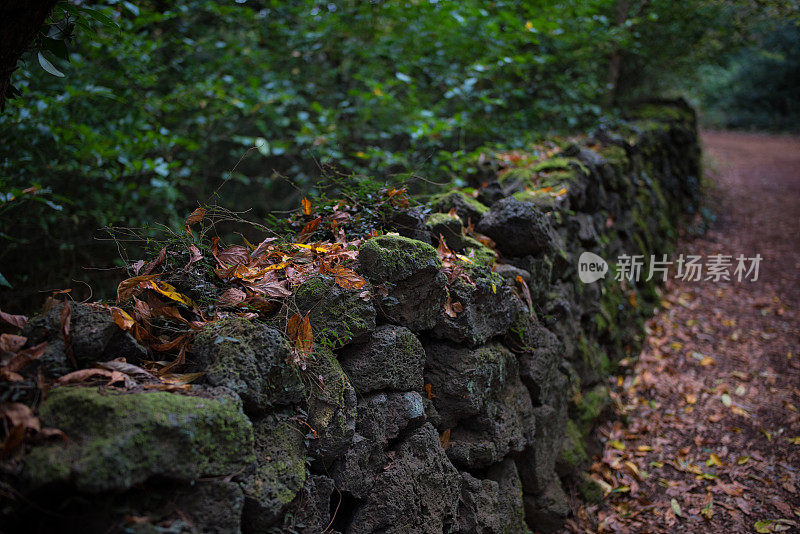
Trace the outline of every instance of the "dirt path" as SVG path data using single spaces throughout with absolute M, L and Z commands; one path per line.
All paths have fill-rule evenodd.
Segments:
M 707 132 L 702 137 L 716 187 L 709 205 L 718 218 L 702 238 L 682 240 L 677 253 L 702 255 L 704 264 L 712 254 L 763 256 L 757 282 L 671 281 L 664 290 L 661 310 L 651 322 L 642 356 L 631 371 L 616 380 L 615 416 L 597 431 L 605 448 L 592 467 L 593 476 L 611 491 L 599 506 L 584 506 L 576 510 L 576 520 L 569 525 L 572 532 L 703 532 L 726 533 L 751 532 L 800 532 L 800 265 L 800 139 L 748 134 Z

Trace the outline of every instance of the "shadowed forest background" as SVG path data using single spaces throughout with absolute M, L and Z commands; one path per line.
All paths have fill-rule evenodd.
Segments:
M 344 189 L 401 183 L 417 195 L 439 191 L 441 185 L 479 185 L 482 156 L 496 150 L 522 149 L 544 138 L 611 126 L 628 101 L 657 96 L 684 96 L 701 109 L 701 121 L 708 127 L 797 131 L 800 123 L 800 37 L 796 1 L 639 0 L 346 2 L 212 1 L 197 0 L 126 2 L 59 2 L 11 78 L 15 95 L 0 115 L 0 267 L 1 305 L 17 309 L 38 307 L 46 291 L 74 286 L 77 299 L 90 291 L 74 281 L 91 280 L 95 298 L 105 296 L 122 273 L 124 261 L 157 251 L 161 245 L 113 240 L 128 236 L 108 228 L 141 228 L 144 236 L 182 231 L 184 218 L 200 203 L 218 203 L 262 224 L 274 213 L 296 209 L 305 193 L 340 195 Z

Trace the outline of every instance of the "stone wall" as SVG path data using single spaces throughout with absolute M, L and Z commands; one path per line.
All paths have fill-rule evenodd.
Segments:
M 232 318 L 212 323 L 197 335 L 187 360 L 193 370 L 204 372 L 202 383 L 189 390 L 153 391 L 142 385 L 122 395 L 96 387 L 52 387 L 38 414 L 43 426 L 61 429 L 70 441 L 42 441 L 2 475 L 5 527 L 79 528 L 83 531 L 180 532 L 505 533 L 554 531 L 570 513 L 563 485 L 577 488 L 584 500 L 598 499 L 602 492 L 587 475 L 593 424 L 609 403 L 605 380 L 621 358 L 637 355 L 644 322 L 658 302 L 655 282 L 621 283 L 610 277 L 587 285 L 578 280 L 577 257 L 588 250 L 612 262 L 622 254 L 669 254 L 679 218 L 697 207 L 700 154 L 693 111 L 681 103 L 641 104 L 617 130 L 602 130 L 534 167 L 496 173 L 490 164 L 476 197 L 457 190 L 437 196 L 429 208 L 404 213 L 393 234 L 368 239 L 359 247 L 358 272 L 370 282 L 366 288 L 346 290 L 321 275 L 304 283 L 292 297 L 293 311 L 309 315 L 316 337 L 314 355 L 305 368 L 296 366 L 279 324 Z M 129 361 L 143 358 L 142 349 L 103 312 L 90 306 L 72 305 L 72 355 L 80 363 L 127 354 Z M 57 342 L 61 309 L 58 305 L 26 326 L 29 342 L 52 341 L 42 358 L 46 374 L 58 377 L 65 347 Z M 495 242 L 498 254 L 461 230 L 468 222 Z M 454 267 L 435 250 L 441 235 L 449 249 L 466 259 Z

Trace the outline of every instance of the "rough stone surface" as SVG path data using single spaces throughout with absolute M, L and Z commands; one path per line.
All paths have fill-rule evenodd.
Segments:
M 42 425 L 61 429 L 70 440 L 67 445 L 57 444 L 35 447 L 26 457 L 23 475 L 31 488 L 58 482 L 71 482 L 81 491 L 97 492 L 126 489 L 156 476 L 170 479 L 191 481 L 205 476 L 223 476 L 236 474 L 253 460 L 253 434 L 251 424 L 242 413 L 240 403 L 232 396 L 220 396 L 216 399 L 157 392 L 122 394 L 101 391 L 92 387 L 59 387 L 52 390 L 39 411 Z
M 434 242 L 438 242 L 440 235 L 444 238 L 446 246 L 453 251 L 460 251 L 464 248 L 465 244 L 463 233 L 463 224 L 459 216 L 442 213 L 436 213 L 429 215 L 426 223 L 432 235 Z
M 119 357 L 125 357 L 128 362 L 134 364 L 147 357 L 147 351 L 129 334 L 121 329 L 115 324 L 110 311 L 102 306 L 70 302 L 70 338 L 74 357 L 79 366 L 88 366 L 98 361 L 105 361 Z M 22 333 L 28 340 L 28 345 L 35 345 L 46 341 L 48 345 L 45 352 L 38 361 L 46 376 L 57 377 L 74 370 L 66 355 L 66 348 L 61 333 L 61 314 L 65 303 L 56 301 L 48 311 L 29 320 Z
M 262 324 L 253 323 L 243 318 L 231 318 L 211 324 L 198 335 L 192 347 L 193 363 L 196 369 L 206 373 L 205 380 L 212 385 L 227 387 L 241 396 L 246 412 L 262 412 L 273 406 L 300 402 L 305 396 L 305 390 L 296 367 L 289 362 L 290 348 L 280 332 Z
M 388 291 L 387 297 L 382 299 L 379 304 L 380 313 L 390 322 L 405 326 L 414 331 L 429 330 L 435 326 L 437 316 L 444 303 L 446 279 L 441 271 L 441 262 L 434 248 L 422 242 L 398 236 L 381 236 L 366 241 L 359 250 L 360 271 L 376 285 L 384 285 Z
M 423 369 L 425 362 L 425 352 L 417 337 L 407 328 L 390 325 L 386 325 L 376 329 L 365 344 L 347 347 L 340 356 L 341 364 L 358 393 L 362 395 L 374 391 L 386 389 L 398 391 L 421 390 L 423 386 Z
M 535 531 L 545 533 L 556 532 L 560 530 L 570 511 L 567 497 L 562 488 L 558 479 L 554 477 L 544 488 L 543 492 L 536 496 L 525 495 L 524 500 L 526 519 L 529 527 Z
M 546 253 L 552 248 L 552 237 L 550 231 L 550 224 L 545 214 L 531 203 L 522 201 L 509 197 L 495 203 L 487 214 L 482 217 L 477 227 L 478 231 L 492 238 L 503 253 L 510 256 L 523 256 L 531 254 Z
M 479 479 L 466 472 L 461 473 L 461 491 L 454 533 L 461 534 L 486 533 L 496 534 L 509 533 L 522 533 L 526 532 L 522 489 L 515 465 L 509 458 L 489 470 L 488 478 Z
M 439 316 L 436 327 L 432 332 L 432 336 L 439 339 L 444 339 L 474 347 L 484 343 L 493 337 L 505 335 L 515 314 L 526 307 L 517 296 L 509 283 L 488 278 L 478 278 L 473 285 L 460 279 L 450 286 L 449 290 L 451 301 L 462 304 L 463 310 L 453 318 L 443 312 Z
M 449 212 L 452 208 L 465 223 L 471 222 L 476 224 L 485 213 L 488 212 L 489 208 L 476 199 L 467 195 L 460 191 L 453 191 L 434 199 L 433 207 L 440 212 Z
M 300 315 L 308 314 L 314 335 L 317 340 L 335 347 L 362 340 L 375 328 L 376 313 L 370 298 L 361 297 L 364 292 L 371 293 L 372 288 L 368 286 L 355 290 L 345 289 L 334 283 L 333 279 L 323 276 L 315 276 L 304 283 L 298 288 L 294 296 L 294 303 Z
M 434 405 L 441 418 L 440 426 L 442 430 L 455 427 L 460 420 L 477 415 L 496 394 L 502 390 L 509 375 L 509 366 L 515 365 L 515 358 L 507 349 L 497 343 L 471 349 L 448 343 L 432 343 L 425 346 L 427 361 L 425 372 L 425 382 L 431 384 Z
M 308 411 L 308 423 L 316 432 L 316 437 L 310 438 L 309 453 L 311 457 L 328 464 L 349 446 L 355 432 L 356 420 L 356 393 L 341 366 L 329 350 L 316 350 L 315 360 L 309 367 L 312 383 L 309 388 Z
M 322 475 L 312 475 L 307 478 L 305 485 L 292 504 L 292 520 L 295 530 L 304 534 L 317 534 L 325 531 L 331 523 L 331 498 L 336 499 L 334 481 L 329 477 Z
M 460 478 L 458 472 L 449 461 L 439 445 L 439 435 L 431 425 L 425 424 L 396 447 L 390 461 L 376 478 L 373 488 L 365 502 L 356 508 L 347 532 L 351 534 L 364 534 L 378 532 L 402 534 L 411 532 L 437 534 L 448 531 L 455 520 L 460 488 Z
M 304 485 L 307 475 L 305 462 L 306 452 L 303 433 L 296 423 L 286 416 L 269 416 L 254 422 L 255 449 L 256 459 L 245 474 L 242 486 L 245 497 L 243 523 L 247 530 L 253 532 L 262 531 L 276 523 Z

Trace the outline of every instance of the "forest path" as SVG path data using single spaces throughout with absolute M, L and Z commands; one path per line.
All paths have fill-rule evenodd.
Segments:
M 712 254 L 733 256 L 732 275 L 738 255 L 762 257 L 757 281 L 707 281 L 699 281 L 669 280 L 662 296 L 662 307 L 648 325 L 647 337 L 640 359 L 617 380 L 613 416 L 596 431 L 603 448 L 592 467 L 593 478 L 602 480 L 610 492 L 599 506 L 575 504 L 576 518 L 568 524 L 572 532 L 706 532 L 723 533 L 756 532 L 800 532 L 800 317 L 800 138 L 724 132 L 703 132 L 702 137 L 710 177 L 714 183 L 707 205 L 717 218 L 700 238 L 683 237 L 674 255 L 700 255 L 705 265 Z

